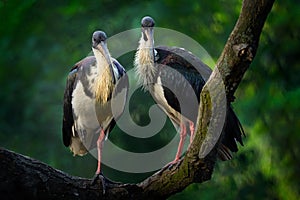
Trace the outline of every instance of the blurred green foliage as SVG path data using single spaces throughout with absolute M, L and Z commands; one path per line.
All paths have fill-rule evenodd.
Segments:
M 133 28 L 138 28 L 142 17 L 148 14 L 154 18 L 157 26 L 177 30 L 195 39 L 207 50 L 214 59 L 218 58 L 239 14 L 242 1 L 226 0 L 205 2 L 192 0 L 178 1 L 165 0 L 139 1 L 113 1 L 109 0 L 99 1 L 34 1 L 0 0 L 0 7 L 0 104 L 0 145 L 11 150 L 36 158 L 71 174 L 86 177 L 92 177 L 96 166 L 96 160 L 90 155 L 83 157 L 73 157 L 69 150 L 63 146 L 61 137 L 62 101 L 66 77 L 73 64 L 90 53 L 90 39 L 94 30 L 100 29 L 105 30 L 108 36 Z M 201 184 L 194 184 L 185 189 L 182 193 L 174 195 L 171 199 L 299 199 L 300 182 L 299 178 L 300 148 L 299 143 L 300 117 L 300 62 L 299 58 L 300 42 L 300 8 L 298 0 L 278 0 L 274 5 L 265 25 L 256 57 L 237 91 L 234 107 L 246 131 L 245 146 L 241 148 L 232 161 L 226 162 L 218 162 L 211 181 Z M 116 127 L 110 137 L 122 147 L 142 151 L 158 147 L 174 135 L 175 130 L 169 120 L 163 134 L 143 144 L 123 134 Z M 151 174 L 128 174 L 104 167 L 104 173 L 116 180 L 135 182 L 143 179 Z M 133 118 L 142 125 L 148 123 L 147 107 L 134 104 L 131 108 Z M 132 68 L 133 55 L 120 57 L 120 62 L 128 69 Z M 149 105 L 152 98 L 143 94 L 136 95 Z

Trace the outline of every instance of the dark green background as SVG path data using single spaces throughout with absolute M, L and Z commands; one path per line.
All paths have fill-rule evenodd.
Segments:
M 96 159 L 89 155 L 82 157 L 73 157 L 69 150 L 63 146 L 61 136 L 62 104 L 63 92 L 67 74 L 71 66 L 91 52 L 91 34 L 98 29 L 105 30 L 108 36 L 133 28 L 138 28 L 142 17 L 150 14 L 156 21 L 157 26 L 176 30 L 197 40 L 210 54 L 215 60 L 218 58 L 239 14 L 241 2 L 237 0 L 207 1 L 196 1 L 188 0 L 180 1 L 162 0 L 121 2 L 108 0 L 102 1 L 32 1 L 0 0 L 0 146 L 39 159 L 54 167 L 75 175 L 86 177 L 92 177 L 96 167 Z M 237 91 L 234 107 L 246 131 L 245 146 L 241 148 L 232 161 L 217 163 L 212 180 L 202 184 L 193 184 L 181 193 L 174 196 L 169 199 L 299 199 L 299 183 L 300 93 L 300 64 L 299 60 L 300 34 L 300 9 L 298 0 L 279 0 L 275 4 L 268 18 L 261 36 L 260 45 L 256 56 Z M 169 121 L 164 133 L 143 145 L 138 141 L 128 138 L 116 128 L 111 136 L 121 147 L 143 151 L 159 148 L 165 136 L 172 137 L 175 131 Z M 149 121 L 145 104 L 151 104 L 151 98 L 143 93 L 137 93 L 136 99 L 147 103 L 131 105 L 132 115 L 138 124 L 146 125 Z M 127 174 L 115 171 L 104 166 L 104 173 L 115 179 L 127 182 L 136 182 L 152 174 Z M 133 53 L 121 57 L 120 61 L 128 70 L 132 68 Z

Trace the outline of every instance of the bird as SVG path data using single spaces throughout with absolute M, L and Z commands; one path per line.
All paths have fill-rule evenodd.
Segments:
M 102 175 L 101 166 L 102 146 L 104 141 L 115 125 L 119 117 L 123 113 L 127 97 L 128 79 L 125 69 L 116 59 L 112 58 L 107 47 L 107 37 L 105 32 L 101 31 L 95 31 L 92 36 L 92 50 L 94 55 L 86 57 L 75 64 L 71 69 L 68 75 L 64 93 L 63 110 L 62 136 L 64 145 L 70 148 L 74 155 L 78 155 L 83 156 L 92 149 L 97 148 L 98 158 L 98 164 L 92 184 L 100 177 L 103 184 L 107 179 Z M 111 106 L 115 106 L 113 112 Z
M 205 83 L 212 72 L 212 70 L 199 59 L 190 52 L 182 48 L 164 46 L 154 47 L 154 30 L 155 22 L 150 16 L 145 16 L 141 21 L 141 36 L 134 60 L 134 67 L 138 82 L 143 87 L 145 91 L 149 91 L 154 100 L 170 119 L 175 127 L 180 129 L 180 140 L 178 146 L 176 155 L 174 160 L 166 165 L 170 167 L 176 164 L 180 160 L 185 140 L 188 132 L 190 136 L 190 145 L 194 136 L 196 121 L 197 123 L 198 108 L 200 101 L 200 94 Z M 218 157 L 222 160 L 230 160 L 232 156 L 231 152 L 238 152 L 237 141 L 243 146 L 242 137 L 245 133 L 239 120 L 230 105 L 227 109 L 226 120 L 223 130 L 223 137 L 218 152 Z M 179 104 L 183 102 L 190 103 L 191 93 L 196 96 L 196 107 Z M 172 86 L 172 91 L 168 86 Z M 185 110 L 179 106 L 185 107 Z

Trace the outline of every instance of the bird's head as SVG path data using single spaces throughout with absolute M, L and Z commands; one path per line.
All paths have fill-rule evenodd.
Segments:
M 108 64 L 111 65 L 111 57 L 109 51 L 107 47 L 107 45 L 106 41 L 107 37 L 105 33 L 106 32 L 100 31 L 96 31 L 93 33 L 92 40 L 92 49 L 97 60 L 98 56 L 103 57 Z
M 110 54 L 106 43 L 107 37 L 104 31 L 96 31 L 93 33 L 92 40 L 92 49 L 97 61 L 101 66 L 103 62 L 104 67 L 106 62 L 107 65 L 108 63 L 111 73 L 112 77 L 114 77 L 114 74 L 112 68 L 112 62 Z
M 155 24 L 154 20 L 150 17 L 148 16 L 144 16 L 146 17 L 142 18 L 141 23 L 142 33 L 142 37 L 143 41 L 148 47 L 153 48 L 154 44 L 153 29 Z

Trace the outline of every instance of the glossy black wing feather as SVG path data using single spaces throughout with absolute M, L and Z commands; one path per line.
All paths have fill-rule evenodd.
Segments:
M 157 61 L 158 67 L 160 72 L 159 76 L 160 76 L 164 91 L 164 95 L 167 102 L 172 108 L 179 112 L 186 117 L 195 122 L 197 118 L 197 113 L 198 103 L 188 104 L 192 102 L 190 98 L 195 97 L 199 103 L 200 93 L 205 83 L 205 79 L 208 79 L 209 75 L 211 71 L 208 67 L 192 54 L 182 49 L 173 47 L 160 47 L 156 49 L 159 58 Z M 191 106 L 185 107 L 184 111 L 181 110 L 180 105 L 185 105 L 189 104 Z M 171 86 L 172 89 L 164 86 Z M 202 77 L 202 73 L 205 78 Z M 175 90 L 176 94 L 173 94 Z
M 159 56 L 158 57 L 158 62 L 162 63 L 163 62 L 175 63 L 178 62 L 180 63 L 184 70 L 188 70 L 190 72 L 196 72 L 196 73 L 201 75 L 202 79 L 206 82 L 210 76 L 212 72 L 212 69 L 210 68 L 205 64 L 196 56 L 186 50 L 182 48 L 174 47 L 160 46 L 155 48 Z M 177 60 L 172 60 L 172 57 L 176 57 L 179 59 Z
M 124 68 L 118 61 L 114 59 L 113 62 L 116 67 L 117 67 L 119 76 L 117 81 L 112 95 L 113 99 L 112 105 L 113 107 L 114 116 L 114 120 L 117 121 L 124 111 L 127 100 L 129 87 L 129 82 L 128 77 Z
M 63 141 L 64 145 L 67 147 L 69 146 L 71 142 L 72 130 L 72 126 L 74 125 L 74 121 L 72 107 L 72 95 L 73 89 L 77 74 L 77 71 L 78 65 L 75 65 L 72 69 L 67 78 L 66 86 L 64 94 L 63 115 L 63 127 L 62 125 Z
M 231 106 L 230 106 L 227 112 L 227 117 L 225 127 L 225 135 L 222 140 L 222 143 L 227 147 L 233 152 L 237 152 L 238 151 L 238 147 L 237 146 L 236 141 L 243 145 L 242 138 L 242 136 L 245 136 L 245 134 L 241 124 L 239 120 L 233 110 Z
M 126 72 L 123 66 L 115 59 L 113 60 L 113 64 L 117 67 L 118 73 L 120 76 L 121 78 Z
M 186 98 L 188 102 L 189 92 L 186 91 L 186 87 L 183 82 L 188 82 L 193 89 L 197 97 L 198 103 L 199 101 L 200 93 L 202 89 L 209 77 L 212 71 L 209 67 L 202 62 L 194 55 L 181 48 L 171 47 L 158 47 L 156 49 L 158 58 L 157 63 L 161 72 L 162 84 L 165 84 L 173 78 L 173 86 L 175 90 L 182 94 L 181 98 Z M 237 141 L 243 146 L 242 138 L 245 134 L 240 122 L 238 118 L 230 105 L 227 112 L 225 127 L 224 128 L 224 135 L 222 139 L 222 144 L 233 152 L 238 152 Z M 167 87 L 163 87 L 165 97 L 169 105 L 179 112 L 193 121 L 196 122 L 197 116 L 195 116 L 199 113 L 193 111 L 193 108 L 187 111 L 188 113 L 182 113 L 180 108 L 180 104 L 175 94 Z M 163 66 L 168 66 L 173 69 L 177 71 L 180 75 L 186 79 L 186 81 L 183 81 L 179 78 L 173 75 Z M 194 109 L 198 110 L 198 107 Z

